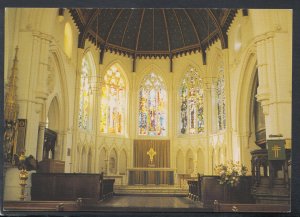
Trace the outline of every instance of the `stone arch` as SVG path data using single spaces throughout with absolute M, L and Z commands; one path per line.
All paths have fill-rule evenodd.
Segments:
M 118 161 L 118 157 L 117 152 L 115 148 L 112 148 L 110 152 L 108 161 L 109 165 L 108 166 L 110 175 L 111 174 L 117 174 L 118 167 L 117 169 Z
M 250 122 L 251 118 L 250 119 L 251 111 L 250 112 L 251 104 L 251 98 L 253 86 L 253 81 L 254 83 L 257 67 L 256 68 L 257 60 L 256 54 L 253 49 L 250 48 L 247 53 L 244 59 L 242 66 L 241 72 L 241 76 L 239 80 L 237 95 L 236 119 L 236 128 L 239 132 L 240 133 L 245 134 L 249 136 L 251 124 Z M 240 107 L 239 106 L 239 105 L 244 105 Z
M 107 174 L 107 169 L 108 165 L 107 158 L 108 158 L 107 154 L 107 150 L 104 146 L 100 151 L 98 156 L 96 157 L 99 159 L 98 164 L 98 171 L 96 172 L 105 172 L 103 173 Z
M 48 120 L 48 128 L 52 130 L 58 132 L 56 131 L 60 130 L 61 118 L 60 120 L 61 115 L 59 103 L 57 97 L 54 97 L 51 102 L 47 113 L 47 117 L 46 120 Z
M 119 174 L 122 175 L 126 175 L 127 169 L 127 155 L 125 149 L 122 149 L 120 153 L 119 162 Z
M 186 154 L 186 173 L 188 174 L 192 174 L 194 171 L 194 155 L 192 150 L 190 149 L 189 148 Z
M 205 155 L 202 149 L 200 147 L 197 151 L 197 167 L 198 171 L 197 172 L 201 174 L 204 174 L 205 170 Z
M 87 154 L 85 146 L 84 145 L 81 152 L 81 156 L 80 171 L 81 173 L 85 173 L 87 169 Z
M 92 149 L 91 146 L 88 150 L 87 157 L 87 173 L 92 173 L 93 171 L 92 165 L 93 159 Z
M 177 152 L 176 158 L 176 162 L 177 174 L 183 174 L 185 173 L 184 168 L 184 155 L 182 150 L 180 148 Z

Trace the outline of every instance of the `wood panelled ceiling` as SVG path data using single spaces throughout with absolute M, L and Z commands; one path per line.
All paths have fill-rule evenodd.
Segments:
M 200 51 L 203 55 L 208 47 L 219 38 L 223 48 L 227 48 L 228 44 L 226 33 L 237 11 L 236 9 L 84 9 L 80 9 L 69 9 L 70 12 L 80 32 L 78 46 L 83 49 L 85 40 L 89 40 L 98 46 L 102 52 L 110 50 L 110 51 L 136 58 L 158 57 L 171 58 L 174 56 Z

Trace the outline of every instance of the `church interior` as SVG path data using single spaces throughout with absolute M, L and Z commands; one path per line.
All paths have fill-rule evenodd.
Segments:
M 292 11 L 287 9 L 262 9 L 156 8 L 5 8 L 4 47 L 4 101 L 3 186 L 3 211 L 8 212 L 78 211 L 82 210 L 103 211 L 159 211 L 236 212 L 285 212 L 290 211 L 292 98 Z

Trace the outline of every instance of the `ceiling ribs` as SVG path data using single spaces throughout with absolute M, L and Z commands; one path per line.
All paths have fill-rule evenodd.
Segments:
M 174 9 L 172 9 L 172 10 L 175 15 L 176 20 L 179 26 L 179 27 L 181 34 L 184 45 L 185 47 L 186 45 L 185 40 L 183 34 L 180 23 L 179 23 L 177 15 Z
M 168 27 L 167 23 L 164 9 L 162 9 L 162 11 L 164 18 L 165 25 L 167 37 L 168 45 L 168 49 L 171 54 L 170 40 L 169 37 Z
M 89 20 L 88 21 L 83 31 L 82 30 L 82 34 L 83 35 L 79 36 L 79 42 L 78 47 L 80 48 L 84 48 L 85 40 L 88 33 L 91 25 L 95 18 L 101 13 L 101 9 L 96 9 Z M 98 37 L 98 36 L 99 35 L 95 36 Z
M 141 18 L 139 26 L 138 33 L 136 41 L 135 52 L 137 52 L 139 41 L 141 29 L 142 24 L 144 16 L 145 10 L 144 8 L 141 16 Z
M 184 11 L 186 15 L 191 23 L 193 27 L 193 29 L 196 35 L 199 45 L 200 49 L 202 53 L 202 59 L 203 65 L 206 65 L 206 52 L 201 43 L 201 40 L 199 35 L 197 31 L 193 21 L 192 20 L 192 19 L 186 10 L 185 8 Z
M 224 49 L 228 47 L 227 44 L 228 44 L 227 41 L 226 33 L 224 33 L 221 27 L 216 18 L 211 10 L 212 9 L 207 9 L 209 15 L 213 21 L 219 32 L 219 36 L 221 41 L 222 48 Z M 225 34 L 226 36 L 223 35 Z
M 154 9 L 152 9 L 153 21 L 152 19 L 153 22 L 152 29 L 153 27 L 152 31 L 153 29 L 152 40 L 152 50 L 154 50 L 154 35 L 155 37 L 154 24 L 155 19 L 154 16 Z
M 128 27 L 128 24 L 131 18 L 133 11 L 132 9 L 131 12 L 131 13 L 126 24 L 122 37 L 121 45 L 122 47 L 123 43 L 124 37 Z
M 113 23 L 110 29 L 107 37 L 105 41 L 105 45 L 108 41 L 110 36 L 116 22 L 119 18 L 123 11 L 123 9 L 121 9 Z

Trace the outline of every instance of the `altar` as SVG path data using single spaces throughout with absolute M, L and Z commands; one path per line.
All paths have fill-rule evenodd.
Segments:
M 128 169 L 128 184 L 131 185 L 174 185 L 174 169 L 170 168 L 170 140 L 134 140 L 133 149 L 133 168 Z
M 152 185 L 150 184 L 159 185 L 163 185 L 161 184 L 168 185 L 174 185 L 174 169 L 164 168 L 133 168 L 128 170 L 129 172 L 129 180 L 128 184 L 131 185 Z

